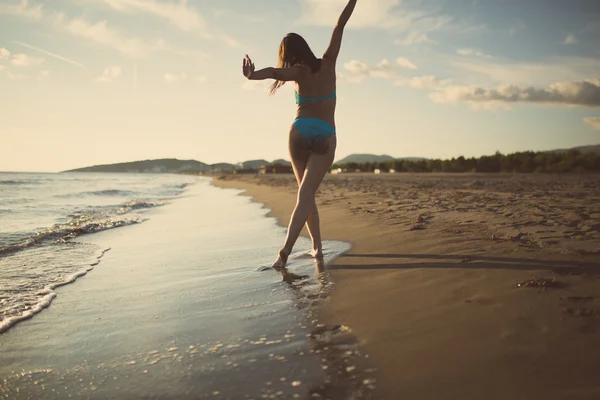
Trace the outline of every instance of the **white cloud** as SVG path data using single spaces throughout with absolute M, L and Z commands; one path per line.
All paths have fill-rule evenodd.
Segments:
M 457 54 L 461 55 L 462 56 L 475 56 L 479 57 L 488 58 L 490 59 L 494 57 L 490 55 L 485 53 L 480 50 L 471 48 L 462 48 L 457 50 Z
M 27 67 L 40 64 L 44 62 L 44 59 L 31 56 L 21 53 L 17 54 L 15 54 L 11 57 L 11 61 L 10 61 L 13 65 L 18 66 Z
M 105 4 L 118 12 L 127 13 L 146 13 L 163 19 L 183 30 L 189 32 L 198 32 L 203 38 L 211 40 L 215 39 L 220 41 L 233 48 L 237 48 L 242 47 L 239 41 L 227 35 L 218 33 L 213 29 L 209 28 L 205 20 L 197 10 L 189 6 L 187 0 L 172 1 L 142 0 L 87 0 L 85 1 Z
M 430 98 L 437 103 L 449 103 L 466 102 L 474 104 L 502 103 L 506 104 L 517 103 L 529 103 L 543 105 L 578 106 L 600 108 L 600 79 L 586 80 L 555 83 L 544 89 L 529 87 L 522 88 L 515 85 L 506 85 L 490 89 L 474 86 L 448 86 L 437 92 L 430 94 Z
M 578 42 L 577 38 L 576 37 L 573 33 L 568 33 L 568 34 L 564 40 L 563 43 L 566 44 L 574 44 Z
M 343 77 L 352 82 L 357 83 L 361 82 L 366 78 L 370 77 L 388 79 L 395 77 L 399 68 L 410 69 L 416 69 L 417 67 L 407 59 L 399 56 L 394 64 L 390 63 L 387 59 L 382 59 L 376 66 L 371 66 L 359 60 L 352 60 L 343 64 L 346 73 L 337 75 L 341 78 Z
M 422 14 L 408 12 L 397 9 L 401 2 L 398 0 L 371 0 L 367 1 L 359 2 L 348 26 L 358 28 L 366 28 L 370 27 L 387 29 L 397 27 L 407 28 L 412 21 Z M 325 26 L 334 26 L 340 14 L 348 2 L 345 0 L 300 0 L 300 4 L 302 8 L 301 22 L 305 24 Z
M 166 47 L 164 40 L 160 39 L 155 43 L 148 43 L 136 37 L 130 37 L 115 29 L 109 26 L 107 21 L 101 21 L 94 23 L 90 23 L 80 18 L 74 18 L 70 19 L 63 14 L 57 14 L 54 21 L 57 27 L 75 36 L 90 40 L 99 44 L 113 48 L 121 53 L 134 58 L 146 57 L 151 53 L 158 50 L 164 50 Z
M 28 0 L 21 0 L 17 2 L 14 1 L 7 3 L 4 2 L 0 3 L 0 14 L 24 17 L 36 20 L 40 20 L 43 15 L 43 6 L 40 4 L 30 6 Z
M 405 46 L 411 46 L 426 43 L 432 44 L 437 43 L 428 37 L 427 33 L 421 32 L 413 31 L 408 34 L 407 38 L 401 39 L 397 39 L 395 42 L 396 45 Z
M 404 68 L 411 69 L 417 69 L 417 66 L 407 59 L 402 57 L 398 57 L 396 60 L 396 64 Z
M 399 86 L 408 86 L 419 89 L 439 89 L 447 86 L 452 83 L 452 79 L 440 79 L 434 76 L 422 76 L 420 77 L 415 77 L 408 79 L 402 79 L 395 82 L 394 85 Z
M 164 80 L 168 83 L 173 83 L 186 80 L 188 76 L 184 73 L 176 74 L 169 73 L 165 73 L 163 77 L 164 77 Z
M 598 130 L 600 130 L 600 118 L 598 117 L 591 117 L 589 118 L 585 118 L 584 121 L 587 124 L 593 129 Z
M 534 86 L 545 86 L 560 81 L 575 81 L 587 76 L 597 76 L 600 69 L 600 59 L 576 57 L 555 57 L 549 58 L 539 63 L 517 62 L 510 60 L 496 58 L 492 59 L 479 57 L 471 58 L 457 57 L 453 60 L 448 61 L 450 65 L 460 70 L 469 81 L 481 85 L 503 85 L 510 84 Z
M 94 79 L 94 82 L 108 83 L 113 81 L 122 75 L 122 70 L 120 66 L 112 66 L 104 69 L 103 74 L 98 77 Z
M 5 66 L 0 64 L 0 73 L 6 69 L 6 67 Z
M 10 52 L 5 48 L 0 48 L 0 59 L 7 58 L 10 56 Z
M 395 72 L 392 66 L 387 59 L 383 59 L 375 66 L 369 66 L 365 63 L 358 60 L 354 60 L 344 63 L 344 68 L 348 73 L 346 76 L 349 81 L 357 83 L 363 81 L 366 77 L 386 78 L 390 78 L 394 76 Z
M 200 14 L 194 9 L 189 6 L 186 1 L 170 2 L 171 1 L 162 2 L 154 0 L 87 0 L 90 1 L 103 3 L 116 10 L 122 12 L 130 13 L 141 12 L 153 15 L 166 20 L 183 30 L 187 31 L 202 30 L 206 28 L 206 23 Z
M 207 77 L 203 76 L 199 76 L 194 79 L 199 83 L 205 83 L 207 81 Z

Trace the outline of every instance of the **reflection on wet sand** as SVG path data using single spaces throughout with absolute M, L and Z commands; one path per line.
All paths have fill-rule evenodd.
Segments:
M 312 277 L 307 274 L 297 273 L 286 267 L 276 269 L 281 275 L 283 280 L 293 292 L 296 298 L 296 307 L 306 312 L 305 318 L 310 326 L 311 332 L 308 336 L 311 348 L 310 353 L 320 356 L 321 367 L 326 374 L 325 382 L 309 390 L 311 398 L 336 399 L 375 399 L 375 380 L 372 376 L 376 370 L 369 367 L 368 356 L 360 350 L 358 340 L 349 327 L 342 325 L 326 325 L 319 323 L 316 313 L 321 302 L 326 301 L 333 284 L 330 278 L 323 258 L 313 259 L 314 270 Z

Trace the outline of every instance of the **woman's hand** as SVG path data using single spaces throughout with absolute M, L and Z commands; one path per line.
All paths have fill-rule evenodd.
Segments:
M 255 67 L 250 58 L 247 54 L 243 60 L 243 65 L 242 69 L 244 76 L 248 79 L 250 79 L 255 70 Z

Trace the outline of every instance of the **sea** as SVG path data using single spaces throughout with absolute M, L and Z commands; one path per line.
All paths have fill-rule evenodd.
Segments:
M 258 399 L 367 398 L 375 383 L 361 367 L 364 359 L 349 326 L 319 324 L 312 311 L 327 298 L 334 285 L 327 275 L 326 264 L 350 249 L 348 242 L 324 241 L 325 262 L 320 263 L 309 257 L 310 241 L 301 236 L 285 271 L 269 269 L 286 233 L 263 205 L 254 202 L 240 190 L 216 188 L 207 177 L 174 174 L 0 173 L 0 398 L 57 398 Z

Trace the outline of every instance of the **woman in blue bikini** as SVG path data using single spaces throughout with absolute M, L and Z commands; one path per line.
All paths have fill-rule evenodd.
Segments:
M 297 202 L 291 218 L 285 243 L 273 265 L 274 268 L 283 268 L 305 223 L 311 238 L 313 247 L 312 255 L 321 260 L 323 256 L 318 213 L 315 197 L 318 188 L 334 160 L 336 145 L 335 121 L 334 117 L 336 104 L 336 61 L 340 50 L 344 28 L 353 12 L 358 0 L 350 0 L 340 16 L 331 38 L 329 46 L 321 59 L 316 58 L 305 40 L 297 34 L 290 33 L 282 41 L 279 50 L 278 68 L 269 67 L 257 71 L 247 54 L 243 61 L 243 73 L 249 80 L 260 80 L 271 79 L 275 80 L 270 89 L 271 94 L 288 81 L 295 81 L 297 116 L 290 129 L 289 140 L 289 149 L 293 168 L 299 187 Z

